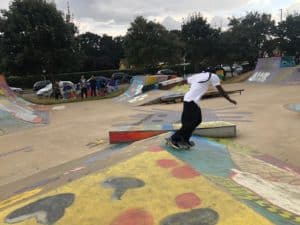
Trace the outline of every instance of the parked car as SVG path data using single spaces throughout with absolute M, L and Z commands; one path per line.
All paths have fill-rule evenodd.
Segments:
M 132 78 L 132 76 L 122 72 L 117 72 L 119 73 L 115 73 L 111 75 L 114 76 L 115 79 L 120 83 L 130 83 L 130 82 Z
M 232 71 L 230 66 L 228 65 L 221 65 L 222 69 L 227 73 L 231 73 Z
M 75 88 L 74 84 L 70 81 L 60 81 L 59 84 L 61 94 L 64 98 L 67 92 L 74 91 L 75 93 Z M 45 87 L 36 92 L 36 95 L 40 97 L 49 97 L 53 94 L 52 82 Z
M 159 75 L 174 75 L 178 74 L 174 71 L 170 69 L 164 69 L 160 70 L 156 73 Z
M 33 91 L 35 92 L 45 87 L 51 83 L 51 81 L 49 80 L 41 80 L 43 81 L 38 81 L 34 83 L 33 87 Z
M 233 64 L 232 68 L 233 70 L 236 74 L 240 74 L 243 73 L 243 66 L 237 64 Z
M 49 97 L 51 96 L 53 91 L 52 84 L 53 83 L 50 83 L 43 88 L 39 89 L 36 93 L 37 96 L 40 97 Z
M 11 90 L 15 93 L 19 94 L 23 94 L 24 90 L 22 88 L 10 87 Z

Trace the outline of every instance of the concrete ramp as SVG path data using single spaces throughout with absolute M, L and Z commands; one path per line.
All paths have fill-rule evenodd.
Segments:
M 269 58 L 259 58 L 257 62 L 256 68 L 253 75 L 250 77 L 248 81 L 253 82 L 262 83 L 266 83 L 270 82 L 271 78 L 277 75 L 279 72 L 281 60 L 281 57 L 273 57 Z
M 129 103 L 135 102 L 140 98 L 138 97 L 146 92 L 157 88 L 159 83 L 168 79 L 168 75 L 147 75 L 145 76 L 135 76 L 132 80 L 131 84 L 127 91 L 116 99 L 118 102 Z
M 248 80 L 248 82 L 267 84 L 300 84 L 300 66 L 296 67 L 294 62 L 294 58 L 292 57 L 273 57 L 269 58 L 260 58 L 257 63 L 256 68 L 253 74 Z
M 7 133 L 13 130 L 23 128 L 31 127 L 35 125 L 48 123 L 48 107 L 40 106 L 30 103 L 15 95 L 15 94 L 10 88 L 7 84 L 4 76 L 0 74 L 0 127 L 3 133 Z

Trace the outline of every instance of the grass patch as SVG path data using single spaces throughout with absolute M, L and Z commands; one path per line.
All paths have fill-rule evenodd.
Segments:
M 65 100 L 61 99 L 57 100 L 53 98 L 40 98 L 29 96 L 23 96 L 23 100 L 24 98 L 25 100 L 35 104 L 45 105 L 49 105 L 62 104 L 78 102 L 91 101 L 106 99 L 117 97 L 124 93 L 127 89 L 127 86 L 122 86 L 116 91 L 109 94 L 105 96 L 87 97 L 89 98 L 81 99 L 82 98 L 74 99 L 69 99 Z

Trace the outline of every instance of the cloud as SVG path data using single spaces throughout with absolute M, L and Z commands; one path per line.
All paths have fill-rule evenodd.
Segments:
M 212 17 L 209 21 L 209 22 L 213 28 L 221 28 L 223 30 L 227 28 L 228 26 L 229 21 L 228 19 L 221 16 L 216 16 Z
M 263 1 L 259 0 L 212 0 L 208 1 L 204 0 L 185 0 L 181 1 L 169 0 L 150 0 L 146 1 L 126 0 L 56 0 L 48 0 L 56 3 L 58 9 L 66 12 L 67 6 L 67 2 L 69 1 L 71 11 L 74 16 L 75 21 L 78 25 L 81 33 L 88 31 L 100 34 L 105 33 L 113 35 L 118 34 L 125 34 L 130 24 L 137 16 L 141 15 L 148 19 L 154 20 L 161 23 L 169 29 L 179 29 L 183 19 L 195 12 L 199 12 L 210 21 L 212 25 L 220 26 L 220 24 L 226 24 L 227 18 L 233 16 L 239 17 L 244 16 L 246 12 L 253 11 L 272 13 L 277 18 L 279 18 L 279 8 L 284 9 L 284 16 L 289 11 L 290 13 L 296 10 L 300 11 L 300 0 L 267 0 Z M 11 0 L 0 0 L 0 8 L 8 8 L 8 5 Z
M 128 24 L 118 24 L 113 20 L 112 20 L 105 22 L 97 21 L 92 18 L 82 18 L 79 20 L 75 19 L 74 22 L 79 29 L 80 33 L 91 32 L 96 33 L 100 35 L 107 34 L 107 35 L 116 36 L 124 35 L 126 32 L 128 28 Z
M 291 4 L 287 9 L 285 12 L 286 14 L 293 13 L 300 13 L 300 0 L 294 0 Z
M 168 17 L 165 17 L 163 21 L 160 23 L 164 26 L 169 30 L 180 30 L 181 28 L 181 23 L 170 16 L 166 16 Z

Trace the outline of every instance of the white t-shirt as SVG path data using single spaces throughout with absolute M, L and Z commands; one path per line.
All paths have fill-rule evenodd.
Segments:
M 202 73 L 195 74 L 189 77 L 188 77 L 187 81 L 190 86 L 190 90 L 185 94 L 184 99 L 185 102 L 189 102 L 194 101 L 196 104 L 206 92 L 208 89 L 209 85 L 211 85 L 215 86 L 220 85 L 220 80 L 218 76 L 218 75 L 211 73 L 211 75 L 210 79 L 209 80 L 209 75 L 210 73 L 206 72 L 202 72 Z

